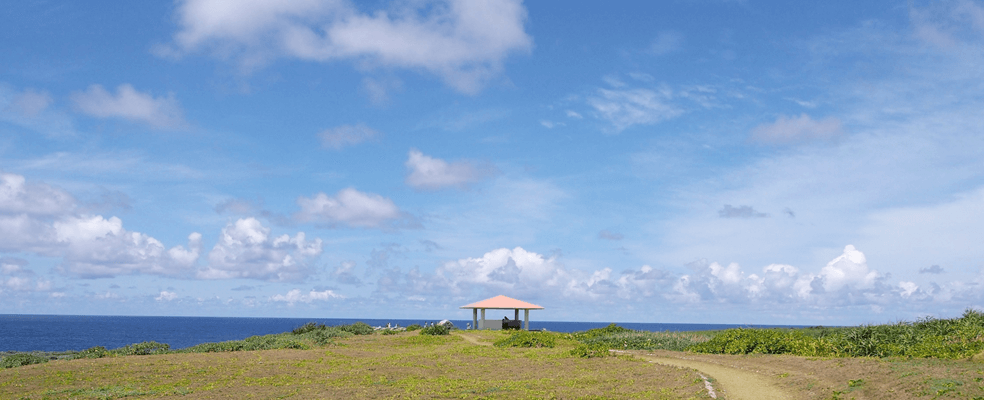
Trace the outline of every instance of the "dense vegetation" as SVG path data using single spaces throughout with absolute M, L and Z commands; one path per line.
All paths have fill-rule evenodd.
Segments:
M 688 350 L 706 353 L 731 354 L 787 354 L 807 356 L 887 357 L 928 358 L 945 358 L 949 359 L 968 358 L 984 351 L 984 313 L 968 308 L 960 318 L 940 319 L 929 317 L 913 322 L 899 322 L 894 324 L 870 325 L 849 328 L 793 330 L 783 329 L 732 329 L 721 332 L 708 341 L 690 346 Z

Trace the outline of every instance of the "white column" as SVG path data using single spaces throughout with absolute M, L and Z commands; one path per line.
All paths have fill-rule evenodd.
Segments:
M 485 322 L 485 318 L 486 318 L 485 314 L 486 309 L 482 308 L 484 309 L 481 309 L 481 317 L 479 329 L 485 329 L 485 325 L 484 327 Z
M 525 313 L 524 318 L 525 328 L 528 332 L 529 328 L 529 309 L 524 309 Z M 518 309 L 517 312 L 518 314 Z
M 477 318 L 478 310 L 474 308 L 473 309 L 473 317 L 472 328 L 473 330 L 477 330 L 478 329 Z

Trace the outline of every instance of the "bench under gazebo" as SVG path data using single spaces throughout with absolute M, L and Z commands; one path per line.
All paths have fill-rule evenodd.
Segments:
M 543 307 L 501 295 L 460 307 L 462 309 L 473 309 L 472 329 L 489 329 L 496 330 L 501 329 L 503 321 L 499 320 L 487 321 L 485 313 L 486 309 L 511 309 L 515 310 L 513 322 L 518 325 L 520 308 L 525 310 L 524 321 L 524 329 L 529 331 L 529 311 L 532 309 L 543 309 Z M 481 317 L 479 320 L 479 310 L 481 310 Z

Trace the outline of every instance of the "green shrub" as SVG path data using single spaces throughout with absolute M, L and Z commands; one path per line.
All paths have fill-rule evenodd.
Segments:
M 616 334 L 635 332 L 636 331 L 622 327 L 612 323 L 603 328 L 596 328 L 585 331 L 575 332 L 568 335 L 570 339 L 578 341 L 583 341 L 595 338 L 601 336 L 606 336 Z
M 266 335 L 262 336 L 253 336 L 243 340 L 219 342 L 205 343 L 194 346 L 181 350 L 181 352 L 192 353 L 225 352 L 240 351 L 272 350 L 275 349 L 309 349 L 309 346 L 299 341 L 288 338 L 282 335 Z
M 728 354 L 793 354 L 805 356 L 816 356 L 833 355 L 835 351 L 834 347 L 827 341 L 811 337 L 799 331 L 782 329 L 750 329 L 739 328 L 726 330 L 718 334 L 708 341 L 690 346 L 688 350 L 703 353 Z
M 0 361 L 0 368 L 4 369 L 49 362 L 47 358 L 27 353 L 20 353 L 3 357 Z
M 314 331 L 324 329 L 327 327 L 323 324 L 318 324 L 313 322 L 309 322 L 293 330 L 292 333 L 296 335 L 300 335 Z
M 435 324 L 421 329 L 421 335 L 449 335 L 451 328 L 449 325 L 441 325 Z
M 895 357 L 920 358 L 945 358 L 949 359 L 968 358 L 984 351 L 984 313 L 968 308 L 960 318 L 940 319 L 929 317 L 918 320 L 914 323 L 901 321 L 892 324 L 868 325 L 846 328 L 826 328 L 818 327 L 795 330 L 767 329 L 736 329 L 723 331 L 707 342 L 693 345 L 687 349 L 697 352 L 732 354 L 762 353 L 769 354 L 791 354 L 805 356 Z
M 400 331 L 393 329 L 385 329 L 381 330 L 381 332 L 382 335 L 394 335 L 400 333 Z
M 695 344 L 710 340 L 710 335 L 685 332 L 663 332 L 630 331 L 597 336 L 580 340 L 586 345 L 599 345 L 611 349 L 634 350 L 655 350 L 660 349 L 667 350 L 682 351 Z
M 493 343 L 497 347 L 508 347 L 537 348 L 545 347 L 552 348 L 556 346 L 556 334 L 547 332 L 527 331 L 520 331 L 510 335 L 509 337 L 498 340 Z
M 370 335 L 374 333 L 374 329 L 369 325 L 363 322 L 357 322 L 350 325 L 344 325 L 337 327 L 340 329 L 347 332 L 351 333 L 355 335 Z
M 414 331 L 422 329 L 422 326 L 419 324 L 412 324 L 406 327 L 406 331 Z
M 89 359 L 102 358 L 110 355 L 110 351 L 104 347 L 100 346 L 96 346 L 76 353 L 71 356 L 71 359 Z
M 114 354 L 123 356 L 132 355 L 142 355 L 165 354 L 170 353 L 170 348 L 169 344 L 151 341 L 144 342 L 128 345 L 113 351 Z

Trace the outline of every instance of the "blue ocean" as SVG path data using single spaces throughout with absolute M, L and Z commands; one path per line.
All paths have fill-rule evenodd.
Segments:
M 432 320 L 394 319 L 351 319 L 196 317 L 123 316 L 25 315 L 0 315 L 0 351 L 56 351 L 79 350 L 100 346 L 111 349 L 146 341 L 153 341 L 169 344 L 173 350 L 204 343 L 243 339 L 252 336 L 287 332 L 308 322 L 313 322 L 333 326 L 361 321 L 373 326 L 424 324 L 438 321 Z M 617 323 L 629 329 L 651 331 L 694 331 L 728 329 L 747 325 L 653 323 Z M 535 330 L 544 329 L 556 332 L 571 332 L 603 327 L 609 323 L 595 322 L 531 321 L 530 328 Z M 461 320 L 452 320 L 456 327 L 463 328 L 471 321 Z

